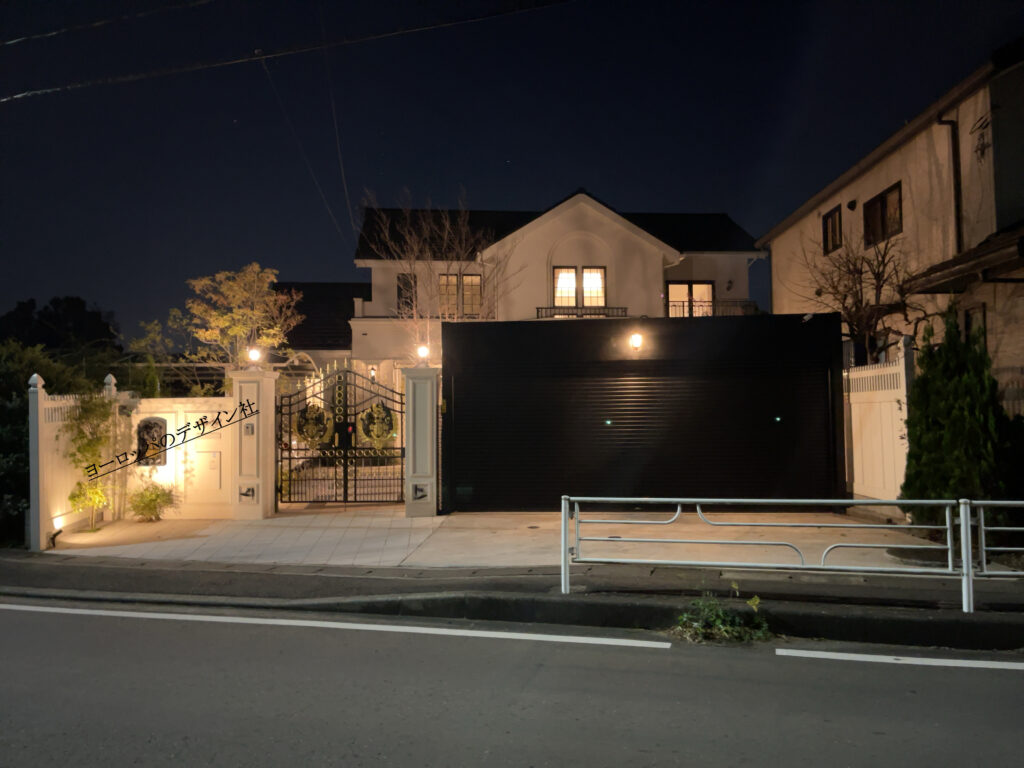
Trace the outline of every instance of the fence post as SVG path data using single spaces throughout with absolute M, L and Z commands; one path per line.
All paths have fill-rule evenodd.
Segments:
M 29 378 L 28 402 L 30 487 L 30 504 L 25 521 L 26 545 L 30 551 L 42 551 L 45 547 L 45 537 L 48 532 L 42 529 L 42 511 L 44 506 L 42 496 L 44 490 L 40 450 L 41 409 L 47 398 L 44 379 L 37 372 Z
M 959 504 L 961 535 L 962 583 L 962 612 L 969 613 L 974 613 L 973 571 L 971 537 L 971 505 L 969 500 L 960 498 Z
M 561 590 L 562 594 L 569 594 L 570 590 L 569 563 L 568 538 L 569 518 L 569 497 L 564 494 L 561 498 L 561 555 L 560 559 L 561 567 Z

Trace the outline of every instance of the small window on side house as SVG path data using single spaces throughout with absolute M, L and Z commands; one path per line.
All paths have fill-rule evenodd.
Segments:
M 831 253 L 842 245 L 842 226 L 841 207 L 838 205 L 822 216 L 822 238 L 823 250 L 825 254 Z
M 869 200 L 864 205 L 864 238 L 865 246 L 874 245 L 902 232 L 902 207 L 901 182 L 897 183 Z

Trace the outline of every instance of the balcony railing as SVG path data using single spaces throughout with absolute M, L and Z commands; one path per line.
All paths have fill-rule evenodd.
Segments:
M 746 300 L 716 300 L 712 301 L 668 301 L 668 318 L 684 317 L 740 316 L 756 314 L 757 309 L 756 303 Z
M 537 307 L 537 319 L 550 318 L 590 318 L 627 317 L 627 307 L 589 306 L 557 306 L 553 307 Z

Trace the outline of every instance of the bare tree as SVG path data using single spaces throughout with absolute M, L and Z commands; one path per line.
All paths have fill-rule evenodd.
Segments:
M 897 344 L 905 333 L 912 333 L 916 336 L 921 323 L 933 314 L 909 291 L 909 284 L 914 274 L 910 269 L 898 238 L 890 238 L 870 246 L 861 247 L 859 242 L 853 244 L 844 238 L 844 243 L 826 253 L 818 242 L 803 250 L 803 259 L 807 274 L 807 298 L 827 310 L 839 313 L 845 325 L 845 334 L 865 351 L 868 363 L 877 363 L 883 351 Z
M 495 319 L 499 302 L 514 286 L 510 260 L 515 244 L 509 241 L 495 246 L 495 234 L 489 230 L 472 226 L 469 213 L 462 200 L 456 209 L 420 208 L 414 208 L 406 202 L 399 208 L 379 208 L 370 193 L 364 202 L 366 245 L 376 257 L 398 263 L 400 271 L 396 312 L 398 317 L 408 321 L 415 343 L 430 343 L 431 321 L 455 322 L 479 319 Z

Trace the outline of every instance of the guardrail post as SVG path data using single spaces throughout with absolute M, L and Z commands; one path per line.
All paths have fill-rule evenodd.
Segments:
M 569 594 L 570 590 L 569 561 L 568 535 L 569 521 L 569 497 L 564 494 L 561 498 L 561 554 L 560 558 L 561 568 L 561 594 Z
M 968 499 L 959 499 L 959 507 L 961 538 L 962 582 L 962 609 L 964 613 L 974 613 L 973 575 L 971 536 L 971 505 Z

